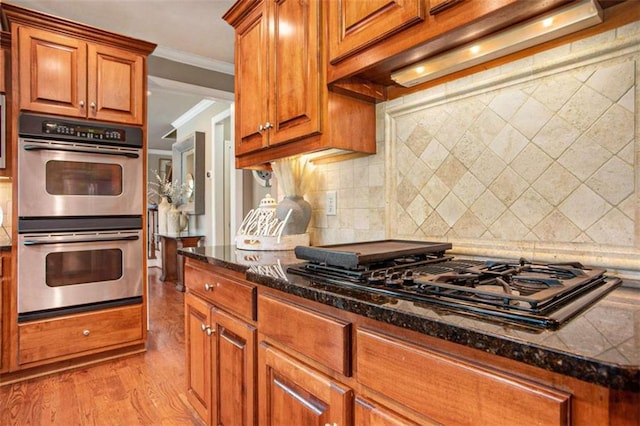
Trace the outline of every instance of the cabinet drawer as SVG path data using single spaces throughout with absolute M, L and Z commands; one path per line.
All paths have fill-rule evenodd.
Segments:
M 346 376 L 351 376 L 350 348 L 351 344 L 351 325 L 347 322 L 268 295 L 260 295 L 258 301 L 258 308 L 260 313 L 258 329 L 266 335 L 312 359 Z
M 71 316 L 28 323 L 19 324 L 19 364 L 25 364 L 92 351 L 110 349 L 116 346 L 139 341 L 143 338 L 143 324 L 142 305 L 135 305 L 91 313 L 78 314 Z
M 440 353 L 434 352 L 388 336 L 364 329 L 357 329 L 356 334 L 357 359 L 356 364 L 356 377 L 359 382 L 436 421 L 445 424 L 468 425 L 527 424 L 568 425 L 570 395 L 536 383 L 509 376 L 501 372 L 493 371 L 478 365 Z
M 190 263 L 185 266 L 184 276 L 186 288 L 190 291 L 209 302 L 243 318 L 252 321 L 256 320 L 256 286 L 215 272 L 211 270 Z

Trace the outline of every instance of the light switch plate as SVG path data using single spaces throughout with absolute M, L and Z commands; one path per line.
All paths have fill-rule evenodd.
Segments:
M 337 198 L 336 191 L 328 191 L 326 194 L 327 215 L 336 215 L 337 213 Z

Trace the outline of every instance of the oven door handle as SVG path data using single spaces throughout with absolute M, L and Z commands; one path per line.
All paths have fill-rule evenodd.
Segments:
M 38 145 L 24 145 L 23 148 L 26 151 L 41 151 L 45 150 L 50 151 L 60 151 L 64 152 L 85 153 L 92 154 L 109 155 L 122 156 L 130 158 L 139 158 L 139 154 L 131 152 L 116 152 L 112 151 L 90 150 L 76 149 L 56 147 L 50 147 Z
M 120 241 L 134 241 L 139 239 L 139 236 L 135 235 L 133 236 L 104 238 L 77 239 L 57 240 L 24 240 L 23 243 L 24 246 L 32 246 L 41 245 L 58 244 L 81 243 L 107 242 Z

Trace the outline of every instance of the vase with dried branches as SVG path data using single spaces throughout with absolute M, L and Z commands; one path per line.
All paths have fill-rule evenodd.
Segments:
M 276 210 L 276 217 L 285 223 L 282 235 L 305 234 L 311 217 L 311 205 L 304 199 L 304 195 L 307 191 L 311 182 L 312 176 L 312 168 L 307 159 L 301 156 L 296 156 L 277 160 L 271 163 L 273 170 L 284 193 L 284 199 L 278 203 Z

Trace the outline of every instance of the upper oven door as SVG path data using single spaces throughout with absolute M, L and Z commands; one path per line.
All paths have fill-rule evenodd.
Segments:
M 93 145 L 89 144 L 25 138 L 20 138 L 18 154 L 18 216 L 23 217 L 139 215 L 143 214 L 143 163 L 140 149 L 134 148 Z

